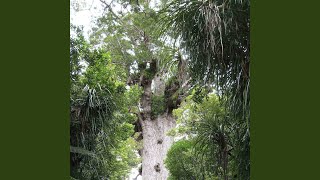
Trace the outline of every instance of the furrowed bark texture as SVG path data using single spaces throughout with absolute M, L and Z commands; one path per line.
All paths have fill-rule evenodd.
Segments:
M 143 138 L 142 161 L 142 178 L 145 180 L 165 180 L 168 178 L 169 174 L 168 170 L 165 167 L 164 162 L 167 153 L 170 147 L 173 143 L 173 137 L 167 136 L 166 134 L 171 128 L 175 127 L 175 121 L 171 113 L 165 112 L 161 114 L 156 117 L 151 117 L 151 101 L 152 95 L 159 96 L 164 95 L 165 85 L 161 77 L 157 76 L 153 80 L 153 93 L 151 87 L 151 81 L 144 84 L 144 92 L 141 99 L 141 105 L 142 109 L 140 123 L 142 127 Z
M 178 67 L 179 73 L 175 76 L 166 84 L 165 80 L 163 79 L 164 75 L 157 71 L 157 66 L 156 59 L 152 59 L 148 67 L 146 64 L 142 63 L 138 65 L 141 75 L 139 79 L 139 83 L 143 88 L 143 92 L 140 103 L 140 112 L 138 113 L 139 125 L 142 136 L 141 136 L 143 144 L 142 148 L 139 153 L 142 157 L 142 171 L 141 175 L 144 180 L 166 180 L 169 176 L 169 171 L 165 168 L 164 161 L 168 151 L 174 141 L 174 138 L 165 134 L 177 125 L 172 114 L 172 110 L 178 108 L 185 91 L 188 87 L 188 75 L 186 69 L 186 64 L 179 53 L 178 59 L 179 61 Z
M 143 143 L 142 166 L 142 176 L 144 180 L 165 180 L 168 178 L 169 174 L 168 170 L 165 168 L 164 161 L 166 157 L 167 152 L 172 144 L 173 142 L 173 137 L 166 136 L 166 132 L 175 126 L 175 121 L 171 114 L 164 114 L 159 116 L 155 119 L 150 121 L 151 120 L 144 121 L 142 125 L 143 131 Z

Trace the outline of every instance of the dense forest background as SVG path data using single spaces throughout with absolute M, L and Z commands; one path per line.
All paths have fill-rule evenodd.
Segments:
M 153 179 L 218 179 L 231 180 L 236 179 L 245 180 L 250 179 L 250 65 L 250 41 L 249 37 L 250 21 L 249 16 L 250 2 L 234 0 L 163 0 L 159 1 L 137 0 L 116 0 L 108 1 L 100 0 L 102 13 L 95 22 L 87 37 L 82 27 L 70 25 L 70 80 L 71 86 L 70 95 L 71 111 L 70 134 L 70 145 L 71 179 L 128 179 L 134 169 L 138 169 L 134 178 Z M 80 11 L 83 1 L 72 1 L 71 8 Z

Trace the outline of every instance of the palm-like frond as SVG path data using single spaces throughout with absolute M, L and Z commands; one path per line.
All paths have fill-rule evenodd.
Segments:
M 195 83 L 210 85 L 214 84 L 219 94 L 225 105 L 226 112 L 229 112 L 226 121 L 232 121 L 232 126 L 236 129 L 232 143 L 237 147 L 234 150 L 237 163 L 238 174 L 240 179 L 249 179 L 250 170 L 249 168 L 250 162 L 249 158 L 250 136 L 249 130 L 250 104 L 250 60 L 249 56 L 250 50 L 249 27 L 250 21 L 249 14 L 250 4 L 249 0 L 238 1 L 234 0 L 172 0 L 162 11 L 162 16 L 161 23 L 162 29 L 172 34 L 181 39 L 181 45 L 186 51 L 190 58 L 189 65 L 190 72 L 194 82 Z M 213 132 L 213 129 L 208 129 L 208 132 Z
M 103 143 L 110 145 L 111 141 L 108 141 L 108 134 L 105 134 L 103 130 L 104 128 L 109 127 L 111 134 L 112 132 L 112 115 L 115 108 L 115 104 L 112 100 L 112 94 L 109 94 L 109 96 L 100 96 L 101 93 L 103 93 L 101 89 L 91 89 L 86 86 L 83 91 L 84 95 L 82 98 L 71 102 L 71 126 L 70 128 L 71 158 L 72 167 L 80 169 L 79 167 L 82 166 L 91 169 L 93 173 L 96 167 L 97 168 L 97 163 L 104 163 L 103 158 L 104 158 L 97 147 L 98 143 L 102 143 L 96 140 L 102 139 Z M 99 173 L 97 172 L 96 176 L 99 176 Z M 83 162 L 88 162 L 84 165 Z
M 98 134 L 104 126 L 110 124 L 109 122 L 112 118 L 112 113 L 115 108 L 115 104 L 112 100 L 112 95 L 100 97 L 98 92 L 94 89 L 84 89 L 86 95 L 84 98 L 74 102 L 72 102 L 71 117 L 71 127 L 78 127 L 83 136 L 75 139 L 80 139 L 84 140 L 84 138 L 88 138 L 94 140 Z M 78 145 L 80 141 L 74 143 Z

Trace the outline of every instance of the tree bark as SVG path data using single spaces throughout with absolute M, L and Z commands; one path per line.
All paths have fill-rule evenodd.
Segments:
M 142 175 L 143 179 L 148 180 L 165 180 L 168 178 L 169 174 L 168 170 L 165 167 L 164 162 L 167 153 L 169 149 L 173 142 L 173 137 L 168 136 L 166 135 L 167 131 L 174 127 L 175 127 L 175 121 L 171 114 L 166 113 L 159 116 L 153 120 L 147 120 L 143 121 L 142 125 L 143 133 L 143 142 L 142 165 Z
M 159 96 L 163 95 L 165 90 L 165 84 L 160 75 L 156 75 L 153 80 L 145 81 L 142 83 L 144 90 L 141 100 L 140 124 L 141 124 L 143 136 L 142 143 L 143 141 L 142 158 L 142 178 L 145 180 L 165 180 L 168 178 L 169 174 L 168 170 L 165 168 L 164 161 L 166 157 L 167 152 L 173 143 L 173 137 L 165 135 L 169 130 L 175 127 L 175 120 L 170 112 L 169 114 L 167 110 L 161 114 L 156 117 L 151 117 L 151 101 L 152 95 Z M 153 88 L 151 90 L 151 84 Z
M 140 72 L 139 84 L 143 87 L 143 93 L 140 102 L 140 113 L 138 113 L 139 124 L 141 125 L 143 146 L 139 153 L 142 157 L 142 178 L 145 180 L 166 180 L 169 176 L 169 172 L 166 168 L 164 162 L 168 151 L 174 141 L 173 136 L 167 136 L 167 132 L 176 126 L 175 120 L 172 114 L 172 110 L 178 107 L 181 101 L 178 90 L 184 90 L 188 88 L 188 77 L 186 69 L 186 64 L 180 54 L 178 68 L 179 72 L 177 75 L 175 83 L 165 84 L 164 75 L 157 71 L 157 66 L 156 59 L 151 59 L 149 68 L 145 62 L 138 65 Z M 163 105 L 152 106 L 152 99 L 153 97 L 164 98 Z M 149 76 L 147 76 L 146 70 L 149 72 Z M 150 77 L 150 71 L 151 73 L 153 77 Z M 159 107 L 164 109 L 155 109 Z M 176 98 L 172 98 L 174 94 Z M 157 111 L 156 115 L 154 111 Z

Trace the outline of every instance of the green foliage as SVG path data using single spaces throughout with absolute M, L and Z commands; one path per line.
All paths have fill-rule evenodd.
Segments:
M 208 87 L 215 86 L 219 93 L 220 99 L 223 99 L 222 105 L 228 112 L 219 120 L 223 126 L 230 129 L 234 128 L 234 135 L 230 140 L 234 146 L 235 166 L 239 179 L 249 180 L 250 170 L 250 157 L 249 153 L 250 143 L 250 135 L 249 131 L 250 127 L 250 57 L 250 41 L 249 37 L 250 25 L 250 15 L 249 17 L 250 4 L 250 0 L 238 1 L 223 0 L 213 1 L 209 0 L 199 1 L 187 1 L 173 0 L 168 2 L 166 7 L 161 12 L 162 19 L 159 22 L 166 34 L 172 35 L 181 41 L 180 48 L 183 48 L 190 59 L 189 64 L 190 73 L 194 84 Z M 195 97 L 195 101 L 200 100 L 202 93 L 199 97 Z M 207 131 L 212 131 L 208 128 Z
M 152 95 L 151 100 L 151 115 L 152 119 L 156 118 L 159 115 L 163 114 L 165 112 L 166 108 L 166 104 L 165 99 L 163 95 L 159 96 L 155 95 Z
M 149 80 L 152 80 L 153 79 L 156 72 L 149 68 L 148 68 L 144 70 L 143 73 L 144 77 Z
M 166 82 L 166 87 L 171 87 L 175 84 L 179 83 L 179 82 L 176 76 L 172 76 L 169 78 L 168 79 Z
M 164 42 L 155 38 L 156 30 L 154 21 L 158 19 L 155 11 L 148 7 L 149 1 L 139 1 L 139 5 L 130 1 L 132 11 L 122 14 L 117 14 L 113 12 L 112 5 L 107 7 L 105 16 L 101 17 L 98 21 L 90 38 L 90 45 L 98 45 L 109 52 L 97 51 L 97 54 L 90 55 L 88 59 L 95 59 L 90 62 L 84 77 L 81 81 L 82 84 L 90 84 L 90 87 L 100 87 L 113 95 L 112 100 L 116 107 L 112 113 L 114 124 L 108 126 L 108 132 L 112 132 L 109 127 L 113 129 L 115 123 L 123 123 L 123 120 L 128 123 L 136 120 L 132 114 L 139 112 L 138 105 L 141 94 L 141 89 L 137 86 L 130 87 L 123 93 L 123 83 L 128 76 L 139 81 L 141 74 L 144 80 L 151 80 L 157 72 L 167 64 L 172 58 L 173 54 L 170 46 L 166 46 Z M 151 97 L 152 115 L 153 118 L 166 111 L 165 101 L 164 97 Z M 109 168 L 112 166 L 106 166 L 109 171 L 109 178 L 114 179 L 111 175 L 115 172 Z M 117 141 L 105 145 L 108 147 L 116 147 Z M 97 56 L 102 53 L 110 56 L 105 59 L 104 56 Z M 124 5 L 128 5 L 129 1 L 120 1 Z M 146 63 L 151 63 L 150 68 L 146 68 Z M 117 134 L 109 135 L 109 137 L 118 136 Z M 153 62 L 156 66 L 152 67 Z M 123 107 L 127 107 L 126 111 Z M 122 118 L 114 118 L 118 116 Z M 112 158 L 109 162 L 113 162 Z M 105 95 L 108 96 L 107 92 Z
M 149 7 L 149 1 L 138 1 L 120 0 L 123 6 L 131 5 L 131 10 L 127 13 L 114 14 L 112 5 L 104 7 L 107 13 L 99 19 L 90 38 L 90 45 L 78 34 L 78 38 L 71 39 L 70 50 L 70 63 L 72 119 L 71 124 L 71 145 L 82 151 L 72 152 L 72 176 L 78 179 L 123 179 L 130 167 L 136 165 L 139 160 L 135 157 L 134 150 L 138 146 L 130 136 L 134 133 L 132 123 L 137 120 L 133 113 L 139 113 L 138 104 L 142 91 L 139 86 L 125 87 L 126 78 L 131 74 L 134 79 L 139 79 L 141 75 L 148 80 L 152 79 L 154 75 L 160 72 L 172 77 L 166 83 L 165 96 L 151 96 L 151 107 L 152 119 L 168 110 L 177 108 L 180 93 L 179 88 L 180 84 L 176 77 L 178 61 L 174 57 L 177 51 L 176 42 L 170 42 L 170 35 L 179 41 L 179 48 L 188 58 L 188 66 L 192 79 L 192 86 L 197 87 L 186 100 L 182 107 L 173 111 L 177 118 L 178 127 L 172 130 L 169 134 L 177 136 L 183 136 L 190 140 L 179 141 L 170 149 L 166 162 L 171 174 L 170 179 L 215 179 L 217 175 L 221 179 L 237 175 L 238 179 L 245 180 L 249 179 L 250 170 L 249 151 L 250 144 L 249 123 L 250 108 L 249 77 L 249 13 L 250 5 L 249 1 L 209 0 L 199 1 L 161 0 L 166 4 L 160 14 Z M 164 39 L 158 38 L 159 31 L 157 23 L 162 25 L 163 30 L 167 32 Z M 218 90 L 219 97 L 208 93 L 213 86 Z M 156 68 L 147 69 L 145 64 L 156 61 Z M 80 62 L 84 62 L 89 66 L 84 70 Z M 91 45 L 100 45 L 101 49 L 93 49 Z M 134 73 L 129 72 L 134 69 Z
M 76 65 L 77 60 L 86 62 L 88 66 L 83 73 L 78 73 L 77 78 L 71 79 L 71 122 L 70 126 L 71 164 L 71 174 L 72 178 L 81 179 L 123 179 L 129 172 L 132 167 L 137 165 L 139 161 L 135 153 L 136 143 L 131 136 L 134 132 L 134 128 L 132 124 L 136 117 L 129 112 L 127 107 L 138 103 L 140 90 L 136 87 L 126 90 L 124 79 L 125 75 L 121 67 L 115 65 L 110 58 L 110 54 L 101 50 L 92 50 L 90 46 L 80 37 L 75 38 L 70 50 L 76 52 L 70 58 L 70 63 Z M 77 68 L 71 68 L 71 71 L 77 71 Z M 71 72 L 71 75 L 76 74 Z M 131 95 L 136 96 L 132 98 Z
M 200 124 L 200 122 L 204 119 L 210 119 L 213 117 L 218 117 L 216 116 L 222 117 L 226 114 L 225 113 L 221 104 L 216 94 L 210 94 L 207 96 L 202 98 L 200 103 L 194 100 L 195 98 L 193 97 L 197 96 L 197 92 L 193 91 L 185 100 L 180 107 L 180 108 L 173 110 L 173 114 L 177 120 L 176 120 L 179 125 L 178 127 L 173 129 L 171 133 L 176 136 L 186 136 L 190 138 L 192 138 L 194 134 L 198 134 L 198 128 Z
M 178 107 L 178 104 L 180 104 L 179 100 L 179 96 L 181 92 L 180 88 L 180 84 L 179 81 L 176 76 L 171 76 L 166 82 L 165 87 L 164 98 L 165 96 L 166 105 L 168 109 L 169 113 L 170 112 L 174 109 Z
M 149 7 L 149 1 L 139 1 L 139 5 L 132 2 L 129 4 L 141 7 L 141 9 L 137 12 L 133 11 L 129 11 L 126 13 L 116 15 L 112 10 L 112 8 L 108 8 L 108 13 L 104 16 L 98 19 L 97 23 L 90 38 L 92 44 L 100 44 L 104 49 L 108 49 L 109 52 L 113 61 L 123 65 L 128 70 L 133 67 L 132 65 L 136 63 L 145 65 L 148 62 L 155 60 L 157 65 L 157 69 L 151 69 L 144 72 L 144 68 L 138 68 L 139 73 L 140 73 L 151 79 L 157 71 L 165 70 L 171 66 L 173 57 L 173 48 L 165 43 L 164 41 L 157 38 L 158 30 L 156 24 L 158 17 L 157 12 Z M 124 6 L 128 5 L 129 1 L 120 1 Z
M 80 62 L 88 48 L 88 44 L 86 43 L 84 38 L 82 34 L 82 30 L 80 27 L 76 27 L 71 25 L 70 28 L 73 32 L 74 30 L 76 34 L 76 37 L 71 37 L 70 40 L 70 79 L 73 83 L 79 80 L 79 77 L 81 73 L 81 69 L 84 67 L 80 64 Z
M 165 165 L 170 171 L 170 175 L 168 179 L 171 180 L 194 180 L 198 179 L 211 180 L 218 180 L 218 179 L 214 174 L 209 171 L 204 171 L 201 167 L 208 164 L 206 164 L 206 160 L 210 159 L 200 160 L 198 157 L 194 156 L 193 149 L 194 145 L 195 147 L 195 142 L 192 140 L 179 140 L 181 141 L 176 142 L 170 149 L 167 154 L 167 157 L 165 161 Z
M 166 157 L 165 163 L 166 167 L 170 170 L 170 178 L 168 179 L 172 179 L 172 180 L 181 178 L 182 179 L 195 179 L 194 163 L 195 161 L 194 157 L 191 152 L 191 149 L 193 145 L 191 141 L 183 140 L 176 142 L 170 149 L 167 154 L 167 159 Z
M 126 102 L 127 106 L 133 108 L 133 107 L 137 107 L 140 100 L 141 94 L 142 96 L 143 91 L 141 87 L 142 86 L 134 85 L 129 87 L 131 88 L 125 93 L 127 101 Z
M 203 102 L 204 98 L 207 98 L 208 92 L 206 89 L 199 87 L 195 87 L 193 91 L 193 93 L 192 100 L 197 103 L 199 104 Z
M 177 119 L 177 127 L 173 129 L 169 133 L 169 135 L 180 137 L 184 137 L 188 139 L 192 139 L 194 143 L 193 148 L 193 156 L 197 157 L 200 169 L 199 172 L 201 175 L 210 173 L 222 179 L 230 178 L 238 174 L 235 157 L 231 154 L 236 154 L 234 147 L 237 147 L 234 140 L 237 139 L 234 127 L 229 126 L 229 119 L 224 119 L 228 116 L 228 112 L 226 112 L 223 105 L 219 99 L 218 96 L 212 93 L 200 100 L 201 103 L 194 101 L 194 96 L 197 96 L 197 91 L 193 91 L 191 95 L 186 98 L 186 100 L 181 107 L 173 111 L 173 113 Z

